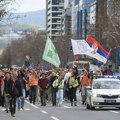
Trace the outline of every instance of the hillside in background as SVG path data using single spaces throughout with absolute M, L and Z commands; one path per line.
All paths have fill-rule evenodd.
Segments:
M 0 46 L 0 50 L 5 48 L 8 44 L 9 42 L 10 44 L 12 40 L 17 40 L 22 37 L 21 33 L 27 32 L 38 31 L 45 31 L 46 15 L 46 11 L 44 10 L 38 10 L 40 11 L 36 11 L 24 13 L 10 13 L 6 15 L 2 21 L 0 21 L 0 27 L 1 25 L 0 32 L 0 42 L 1 40 Z M 0 52 L 1 54 L 1 50 Z
M 21 24 L 25 24 L 38 25 L 45 25 L 46 19 L 46 11 L 44 10 L 41 10 L 37 11 L 23 13 L 12 13 L 7 15 L 5 19 L 4 17 L 5 21 L 4 19 L 5 23 L 7 22 L 8 23 L 12 22 L 11 23 Z M 14 18 L 14 19 L 6 21 L 5 22 L 6 18 L 10 18 L 9 17 Z

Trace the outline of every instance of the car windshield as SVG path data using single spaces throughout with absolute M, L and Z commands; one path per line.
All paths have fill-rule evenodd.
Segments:
M 94 81 L 93 84 L 93 89 L 120 89 L 120 81 L 114 81 L 110 80 L 112 81 Z

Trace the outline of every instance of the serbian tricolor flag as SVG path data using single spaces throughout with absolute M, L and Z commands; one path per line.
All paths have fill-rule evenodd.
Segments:
M 95 58 L 100 61 L 104 63 L 106 63 L 108 58 L 109 58 L 110 52 L 106 51 L 100 44 L 97 40 L 94 40 L 96 39 L 91 37 L 91 36 L 88 36 L 86 40 L 86 41 L 90 47 L 91 49 L 89 53 L 86 54 L 89 55 L 91 57 Z

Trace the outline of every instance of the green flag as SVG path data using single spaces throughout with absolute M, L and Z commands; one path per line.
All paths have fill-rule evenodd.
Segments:
M 43 55 L 43 60 L 44 60 L 52 64 L 56 67 L 59 67 L 60 65 L 60 60 L 57 52 L 55 47 L 50 38 L 47 38 L 47 43 L 46 41 L 45 49 Z

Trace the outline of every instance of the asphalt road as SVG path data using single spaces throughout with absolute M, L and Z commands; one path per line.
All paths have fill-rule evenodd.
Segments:
M 78 99 L 77 106 L 75 107 L 71 107 L 69 102 L 64 102 L 63 106 L 61 107 L 57 107 L 59 106 L 53 107 L 50 103 L 49 105 L 48 103 L 46 107 L 41 107 L 40 104 L 35 104 L 37 105 L 30 104 L 27 100 L 25 106 L 25 110 L 17 111 L 16 112 L 16 116 L 14 118 L 10 116 L 10 113 L 5 113 L 5 109 L 0 107 L 0 120 L 120 120 L 120 110 L 113 108 L 108 109 L 108 108 L 101 109 L 97 109 L 92 111 L 90 110 L 86 110 L 85 106 L 81 105 L 80 101 Z

